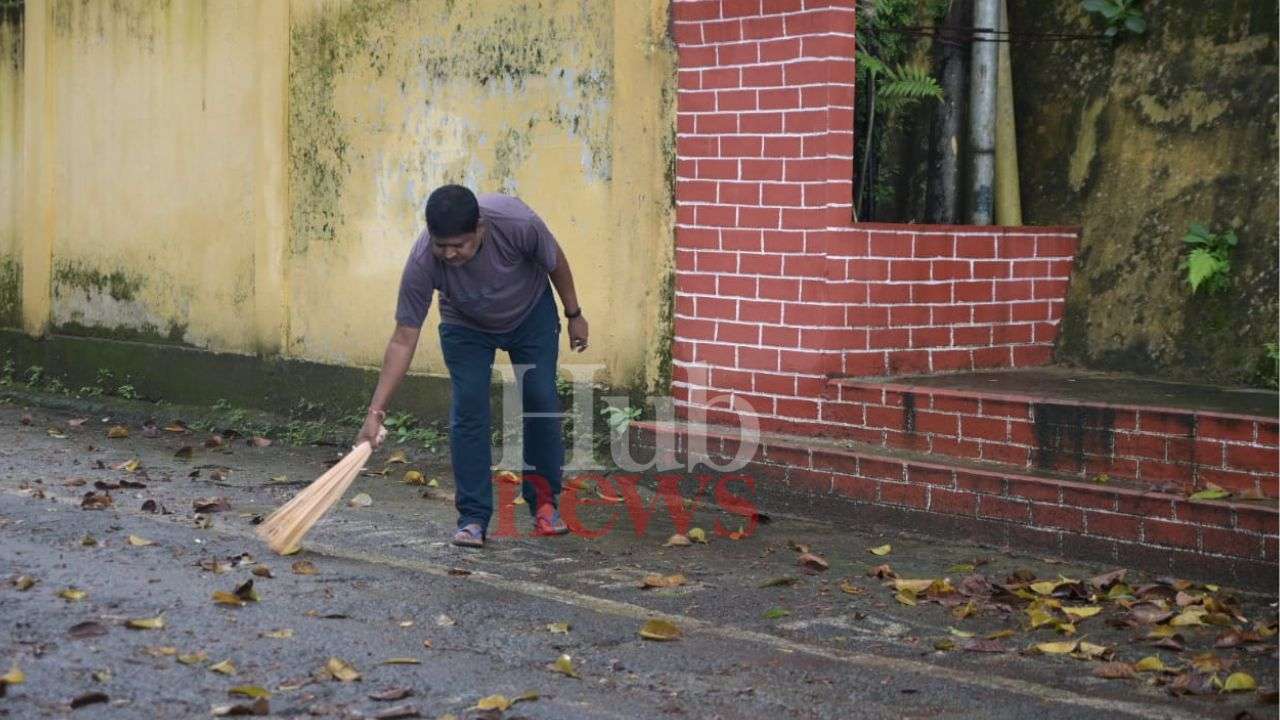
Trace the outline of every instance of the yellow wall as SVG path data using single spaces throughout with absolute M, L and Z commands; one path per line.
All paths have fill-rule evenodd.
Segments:
M 22 170 L 23 58 L 21 14 L 16 10 L 0 10 L 0 326 L 11 326 L 20 324 L 19 300 L 21 288 L 21 247 L 20 243 Z
M 445 181 L 518 194 L 541 214 L 566 248 L 593 331 L 593 348 L 583 360 L 607 364 L 609 382 L 632 384 L 655 375 L 671 243 L 671 198 L 667 175 L 672 116 L 673 55 L 666 37 L 666 0 L 421 0 L 219 0 L 215 2 L 132 0 L 88 4 L 68 0 L 27 0 L 26 153 L 41 160 L 23 169 L 22 254 L 37 270 L 23 276 L 24 324 L 30 332 L 55 331 L 177 342 L 220 351 L 273 354 L 339 364 L 376 366 L 392 325 L 396 287 L 404 259 L 422 224 L 422 206 L 431 189 Z M 414 370 L 443 374 L 432 313 Z

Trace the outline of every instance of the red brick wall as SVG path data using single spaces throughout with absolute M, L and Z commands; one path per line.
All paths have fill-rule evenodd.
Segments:
M 852 224 L 854 33 L 854 0 L 674 0 L 671 23 L 679 55 L 676 263 L 673 393 L 683 409 L 697 390 L 730 395 L 735 409 L 709 412 L 710 421 L 729 420 L 744 412 L 759 416 L 764 429 L 790 429 L 819 419 L 825 380 L 834 374 L 874 375 L 1043 364 L 1050 360 L 1077 238 L 1075 230 Z M 700 366 L 709 369 L 705 379 L 694 375 Z

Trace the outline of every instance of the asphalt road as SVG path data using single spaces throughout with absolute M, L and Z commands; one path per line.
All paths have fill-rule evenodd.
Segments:
M 0 670 L 17 666 L 26 677 L 0 698 L 0 718 L 209 718 L 214 707 L 252 702 L 227 694 L 236 685 L 264 688 L 273 717 L 369 717 L 396 706 L 424 717 L 641 718 L 1220 718 L 1277 716 L 1257 692 L 1174 697 L 1148 673 L 1130 681 L 1093 678 L 1094 662 L 1020 652 L 1033 643 L 1062 640 L 1051 628 L 1027 632 L 1019 615 L 987 609 L 960 621 L 938 604 L 902 605 L 866 569 L 887 562 L 902 578 L 956 578 L 952 565 L 984 560 L 978 571 L 996 579 L 1024 569 L 1041 578 L 1085 578 L 1110 568 L 1065 563 L 928 537 L 921 529 L 851 526 L 836 513 L 808 518 L 777 513 L 751 537 L 664 548 L 673 527 L 665 512 L 655 510 L 643 535 L 623 506 L 606 503 L 583 511 L 584 523 L 597 528 L 613 518 L 614 530 L 599 537 L 531 538 L 525 507 L 515 507 L 521 537 L 495 539 L 482 551 L 459 550 L 444 543 L 454 521 L 447 464 L 438 456 L 411 453 L 384 476 L 361 477 L 347 496 L 367 492 L 373 504 L 358 508 L 341 505 L 315 529 L 299 555 L 278 558 L 254 538 L 252 523 L 322 472 L 334 448 L 248 447 L 241 439 L 221 448 L 204 448 L 205 435 L 145 437 L 133 421 L 128 439 L 107 439 L 100 415 L 73 429 L 66 422 L 80 414 L 0 405 Z M 1275 689 L 1276 645 L 1214 651 L 1218 628 L 1187 628 L 1182 653 L 1155 648 L 1134 630 L 1110 625 L 1105 614 L 1080 622 L 1078 636 L 1115 648 L 1116 659 L 1131 662 L 1154 654 L 1173 667 L 1211 651 Z M 935 650 L 953 627 L 981 636 L 1012 627 L 997 653 Z M 1251 622 L 1275 620 L 1275 598 L 1234 593 Z M 100 482 L 115 485 L 123 480 L 145 486 L 112 489 L 109 509 L 82 510 L 82 496 Z M 252 579 L 260 600 L 237 607 L 214 604 L 212 596 Z M 638 630 L 651 618 L 666 618 L 682 630 L 670 643 L 641 639 Z M 494 694 L 528 697 L 502 715 L 469 709 Z M 208 528 L 194 518 L 193 500 L 224 497 L 228 508 L 208 515 Z M 684 586 L 643 590 L 638 584 L 649 573 L 685 575 Z M 831 566 L 808 575 L 791 544 L 805 544 Z M 353 665 L 361 679 L 344 683 L 322 672 L 331 657 Z M 694 524 L 711 530 L 718 518 L 733 529 L 738 518 L 698 506 Z M 440 481 L 440 488 L 408 487 L 400 478 L 410 467 Z M 164 617 L 161 629 L 129 629 L 128 619 Z M 401 700 L 376 701 L 370 695 L 395 688 L 412 692 Z M 199 564 L 253 556 L 217 573 Z M 578 678 L 550 669 L 565 654 Z M 72 701 L 93 693 L 106 699 L 72 710 Z M 290 567 L 299 560 L 314 564 L 315 574 L 296 574 Z M 58 597 L 68 587 L 87 593 L 77 601 Z M 377 453 L 371 467 L 380 470 L 393 447 Z M 182 445 L 197 446 L 190 460 L 174 457 Z M 12 582 L 21 575 L 36 581 L 24 591 Z M 210 669 L 226 659 L 233 675 Z M 135 458 L 137 471 L 112 469 Z M 891 543 L 884 558 L 867 550 Z M 152 543 L 131 546 L 130 535 Z M 272 578 L 251 574 L 266 566 Z

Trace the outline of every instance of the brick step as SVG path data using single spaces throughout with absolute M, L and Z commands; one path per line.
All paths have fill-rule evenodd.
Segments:
M 745 466 L 735 472 L 751 476 L 760 485 L 926 514 L 924 533 L 935 517 L 968 524 L 963 530 L 975 540 L 1001 536 L 1016 544 L 1048 550 L 1069 557 L 1131 564 L 1162 572 L 1207 576 L 1229 572 L 1240 584 L 1273 589 L 1277 565 L 1280 515 L 1274 502 L 1194 501 L 1184 496 L 1111 484 L 1084 483 L 1055 473 L 1020 473 L 995 464 L 939 457 L 845 441 L 764 432 L 754 448 L 747 448 Z M 632 424 L 632 441 L 637 448 L 658 449 L 664 460 L 687 465 L 696 473 L 708 459 L 722 467 L 738 454 L 743 443 L 735 427 L 637 422 Z
M 1280 452 L 1276 393 L 1212 388 L 1053 369 L 1026 370 L 874 380 L 848 378 L 829 381 L 821 411 L 826 433 L 883 447 L 909 449 L 940 456 L 1003 463 L 1017 468 L 1055 471 L 1088 480 L 1101 476 L 1186 492 L 1214 484 L 1244 496 L 1280 497 Z

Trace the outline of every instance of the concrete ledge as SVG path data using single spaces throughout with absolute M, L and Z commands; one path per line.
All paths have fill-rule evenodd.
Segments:
M 212 405 L 222 398 L 236 406 L 286 414 L 302 400 L 321 405 L 335 413 L 359 412 L 367 403 L 378 378 L 376 371 L 297 360 L 210 352 L 181 346 L 59 335 L 35 339 L 15 330 L 0 330 L 0 362 L 12 359 L 19 374 L 34 364 L 43 367 L 47 377 L 57 378 L 71 388 L 95 385 L 99 369 L 110 369 L 119 383 L 129 383 L 144 398 L 194 405 Z M 440 420 L 447 419 L 450 397 L 448 378 L 410 375 L 398 391 L 394 407 L 425 419 Z M 501 387 L 494 383 L 494 398 L 500 397 Z

